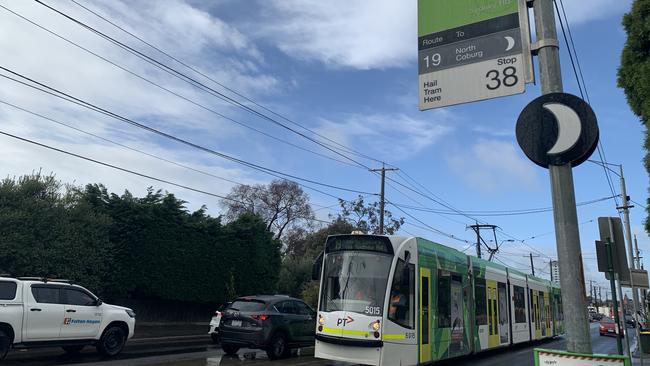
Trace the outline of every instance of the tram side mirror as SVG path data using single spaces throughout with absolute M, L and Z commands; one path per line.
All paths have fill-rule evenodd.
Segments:
M 312 280 L 316 281 L 321 279 L 320 278 L 322 269 L 322 265 L 324 253 L 324 251 L 322 251 L 315 260 L 312 267 Z

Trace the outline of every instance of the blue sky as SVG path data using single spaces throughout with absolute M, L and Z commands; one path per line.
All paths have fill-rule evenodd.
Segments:
M 551 206 L 548 172 L 527 160 L 516 143 L 513 130 L 520 110 L 541 92 L 532 84 L 523 95 L 423 112 L 417 106 L 416 1 L 221 0 L 208 2 L 175 0 L 171 1 L 80 1 L 213 78 L 312 130 L 374 158 L 396 166 L 454 207 L 470 211 L 516 210 Z M 308 179 L 367 192 L 378 192 L 378 178 L 365 171 L 291 147 L 227 120 L 137 78 L 89 54 L 0 8 L 0 64 L 128 117 L 239 158 Z M 564 0 L 593 106 L 598 116 L 607 161 L 624 165 L 629 193 L 635 201 L 645 203 L 649 179 L 642 165 L 642 126 L 628 108 L 623 92 L 616 87 L 616 72 L 625 38 L 620 19 L 630 6 L 630 0 L 594 0 L 587 9 L 581 0 Z M 229 179 L 248 184 L 268 182 L 272 177 L 163 139 L 2 79 L 0 83 L 0 99 L 127 145 Z M 0 4 L 116 63 L 218 113 L 319 154 L 339 159 L 336 155 L 265 120 L 247 114 L 156 69 L 36 3 L 3 0 Z M 1 130 L 107 162 L 217 194 L 227 194 L 232 184 L 147 157 L 0 104 Z M 75 185 L 101 181 L 113 191 L 143 194 L 147 186 L 161 187 L 188 201 L 190 210 L 205 204 L 215 216 L 222 210 L 217 199 L 101 167 L 1 136 L 0 174 L 13 177 L 41 169 Z M 523 216 L 479 217 L 519 240 L 553 231 L 551 212 Z M 573 171 L 578 203 L 611 196 L 602 168 L 587 162 Z M 191 73 L 69 1 L 45 2 L 175 67 Z M 519 269 L 529 262 L 522 256 L 534 249 L 555 258 L 554 234 L 547 234 L 523 243 L 506 242 L 498 259 Z M 475 236 L 465 226 L 473 223 L 467 217 L 407 211 L 430 226 L 472 242 Z M 594 241 L 598 236 L 595 222 L 580 226 L 587 277 L 605 283 L 595 269 Z M 578 208 L 580 222 L 617 214 L 613 200 Z M 395 190 L 394 184 L 387 187 L 387 198 L 393 202 L 444 210 L 441 206 L 411 192 L 408 198 Z M 462 249 L 468 245 L 410 225 L 419 223 L 409 218 L 404 232 L 422 236 Z M 634 208 L 631 222 L 642 250 L 650 251 L 650 241 L 643 231 L 644 210 Z M 578 93 L 566 50 L 562 45 L 563 74 L 567 93 Z M 316 209 L 337 203 L 332 197 L 308 190 Z M 354 199 L 355 193 L 323 189 L 339 198 Z M 546 256 L 536 259 L 537 268 L 548 272 Z M 335 210 L 317 211 L 323 220 Z M 377 163 L 359 158 L 363 163 L 377 168 Z M 499 232 L 498 241 L 511 238 Z M 391 175 L 403 183 L 403 176 Z M 209 84 L 201 75 L 192 75 Z

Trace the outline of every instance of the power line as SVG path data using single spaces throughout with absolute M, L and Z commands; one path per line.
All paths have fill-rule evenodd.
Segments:
M 273 118 L 250 107 L 236 100 L 173 68 L 143 53 L 108 35 L 51 6 L 46 4 L 39 0 L 34 1 L 70 20 L 97 35 L 125 50 L 148 63 L 166 72 L 171 75 L 180 79 L 214 96 L 243 110 L 277 125 L 326 149 L 361 167 L 368 169 L 366 166 L 324 143 L 302 133 Z M 343 162 L 337 159 L 333 159 L 339 162 Z M 320 155 L 330 158 L 322 154 Z
M 246 185 L 246 184 L 216 175 L 212 173 L 199 169 L 153 154 L 98 135 L 84 130 L 33 111 L 5 101 L 0 99 L 0 103 L 11 107 L 21 111 L 65 127 L 73 130 L 115 145 L 153 158 L 176 166 L 208 176 L 237 185 L 242 186 Z M 326 192 L 306 185 L 302 185 L 304 188 L 341 200 L 342 198 L 334 196 Z M 334 205 L 326 206 L 319 205 L 311 202 L 310 205 L 320 207 L 320 209 L 314 210 L 314 212 L 334 207 L 338 205 L 338 203 Z
M 206 111 L 216 115 L 221 118 L 251 130 L 272 139 L 309 153 L 331 160 L 348 165 L 366 168 L 364 165 L 326 146 L 321 146 L 355 163 L 356 165 L 331 157 L 295 144 L 267 133 L 215 110 L 187 97 L 124 67 L 94 52 L 27 18 L 1 5 L 0 7 L 20 18 L 62 40 L 131 75 L 145 82 Z M 266 119 L 273 120 L 228 97 L 221 93 L 199 82 L 162 64 L 159 65 L 145 58 L 146 61 L 171 75 L 176 77 L 222 100 L 234 105 L 250 110 Z M 320 145 L 320 143 L 307 136 L 279 123 L 283 127 Z M 132 52 L 139 52 L 135 50 Z
M 2 131 L 0 131 L 0 134 L 37 146 L 71 156 L 97 164 L 144 178 L 162 183 L 167 184 L 188 190 L 217 198 L 235 202 L 248 205 L 248 203 L 224 196 L 178 183 L 139 172 L 121 167 L 116 165 L 104 162 L 78 154 L 74 153 L 25 138 Z M 330 222 L 313 218 L 308 218 L 316 221 L 329 224 Z
M 515 210 L 505 211 L 464 211 L 462 214 L 455 211 L 451 211 L 431 209 L 411 206 L 403 204 L 393 204 L 401 207 L 418 211 L 435 213 L 445 215 L 461 215 L 464 213 L 479 216 L 512 216 L 534 214 L 549 212 L 553 211 L 552 207 Z M 605 201 L 613 199 L 615 197 L 611 196 L 578 203 L 577 206 L 583 206 Z
M 430 232 L 431 231 L 435 233 L 449 238 L 458 241 L 465 243 L 469 243 L 469 241 L 460 238 L 452 234 L 447 233 L 429 225 L 397 206 L 396 206 L 389 201 L 385 202 L 392 205 L 396 208 L 401 212 L 409 217 L 414 220 L 428 228 Z
M 17 76 L 34 84 L 38 85 L 38 87 L 0 73 L 0 76 L 31 88 L 94 111 L 158 135 L 188 146 L 222 158 L 274 176 L 279 175 L 329 188 L 366 195 L 375 195 L 375 194 L 354 189 L 350 189 L 320 182 L 286 173 L 237 158 L 231 156 L 197 144 L 154 128 L 140 123 L 90 103 L 18 73 L 0 65 L 0 69 Z
M 75 4 L 123 32 L 176 62 L 192 71 L 200 75 L 230 92 L 242 98 L 256 106 L 276 116 L 305 130 L 338 146 L 342 149 L 357 156 L 379 163 L 383 162 L 357 151 L 334 140 L 313 130 L 308 128 L 301 124 L 292 120 L 285 116 L 274 111 L 267 107 L 256 102 L 242 93 L 235 90 L 216 80 L 200 70 L 172 55 L 130 31 L 103 16 L 97 12 L 85 6 L 74 0 L 70 0 Z

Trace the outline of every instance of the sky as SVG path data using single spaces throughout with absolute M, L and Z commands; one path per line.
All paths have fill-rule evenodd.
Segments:
M 361 192 L 373 201 L 379 189 L 379 178 L 349 159 L 377 169 L 382 161 L 401 170 L 390 173 L 385 195 L 391 203 L 409 205 L 404 214 L 391 204 L 387 207 L 394 215 L 407 217 L 400 234 L 421 236 L 470 253 L 475 236 L 467 227 L 477 220 L 499 226 L 497 241 L 503 243 L 497 259 L 519 270 L 529 271 L 527 254 L 533 251 L 538 275 L 548 278 L 548 260 L 556 258 L 552 212 L 505 216 L 458 215 L 449 209 L 478 213 L 551 207 L 549 172 L 529 162 L 518 146 L 514 135 L 516 118 L 527 103 L 540 95 L 539 80 L 520 95 L 420 112 L 418 108 L 417 55 L 417 1 L 216 0 L 41 1 L 211 88 L 209 93 L 148 63 L 38 2 L 0 0 L 0 66 L 134 121 L 220 153 L 301 179 L 320 220 L 336 214 L 337 198 L 352 200 Z M 235 184 L 264 184 L 277 177 L 185 145 L 1 77 L 0 82 L 0 131 L 170 182 L 219 195 L 226 195 Z M 616 86 L 616 74 L 626 36 L 620 23 L 632 0 L 592 0 L 587 8 L 582 0 L 564 0 L 591 104 L 598 118 L 602 144 L 607 162 L 624 166 L 628 195 L 643 205 L 647 200 L 648 176 L 642 165 L 644 128 L 628 107 L 623 91 Z M 186 201 L 190 211 L 205 205 L 212 216 L 222 213 L 219 198 L 109 168 L 0 134 L 0 177 L 14 177 L 37 171 L 54 174 L 61 180 L 78 185 L 102 182 L 111 192 L 144 195 L 148 186 L 165 190 Z M 594 240 L 598 239 L 597 216 L 617 216 L 616 203 L 611 199 L 577 207 L 586 277 L 606 287 L 605 278 L 596 271 Z M 587 162 L 574 169 L 576 200 L 581 203 L 612 196 L 602 167 Z M 647 214 L 638 204 L 631 212 L 632 229 L 643 252 L 650 253 L 650 241 L 642 227 Z M 566 46 L 561 46 L 565 92 L 579 94 Z M 87 11 L 91 10 L 159 49 L 154 49 Z M 242 104 L 234 105 L 214 96 L 223 94 Z M 351 148 L 361 156 L 323 146 Z M 612 175 L 616 195 L 620 192 L 618 176 Z M 442 213 L 421 212 L 412 207 L 446 211 Z M 251 113 L 240 106 L 260 111 L 271 119 Z

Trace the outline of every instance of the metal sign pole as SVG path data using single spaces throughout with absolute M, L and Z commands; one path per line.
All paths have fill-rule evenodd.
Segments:
M 617 349 L 619 354 L 623 356 L 623 350 L 620 331 L 620 321 L 619 312 L 616 295 L 615 275 L 613 261 L 613 256 L 611 247 L 611 243 L 608 238 L 605 242 L 607 260 L 608 266 L 608 270 L 610 277 L 610 283 L 612 295 L 612 299 L 614 307 L 614 317 L 616 324 L 616 329 Z
M 571 352 L 584 353 L 592 353 L 589 323 L 585 298 L 584 278 L 572 170 L 571 163 L 561 166 L 549 166 L 550 174 L 555 227 L 556 231 L 556 242 L 561 275 L 560 279 L 567 334 L 567 350 Z M 534 9 L 536 30 L 539 48 L 538 53 L 541 85 L 543 94 L 555 93 L 563 91 L 554 9 L 552 0 L 534 0 Z

